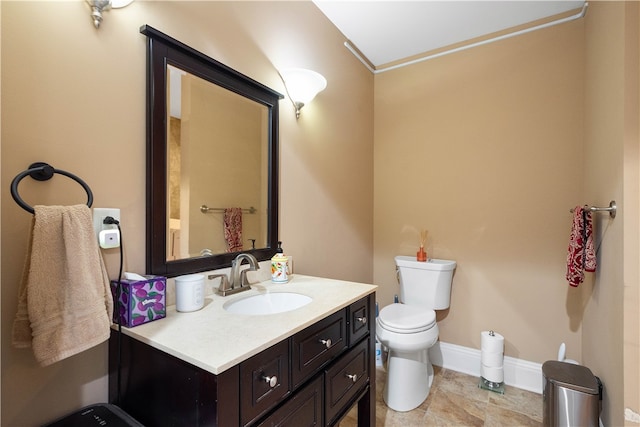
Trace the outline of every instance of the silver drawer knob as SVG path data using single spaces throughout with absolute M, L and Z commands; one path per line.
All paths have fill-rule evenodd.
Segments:
M 346 377 L 350 379 L 355 383 L 356 382 L 358 378 L 356 374 L 350 375 L 352 374 L 346 374 Z
M 331 339 L 324 340 L 322 339 L 318 341 L 327 347 L 325 348 L 330 348 L 332 344 Z
M 367 318 L 365 317 L 358 317 L 356 320 L 361 323 L 366 324 L 367 322 Z
M 268 383 L 271 388 L 275 387 L 278 383 L 278 380 L 276 375 L 268 377 L 269 376 L 263 376 L 262 379 L 267 383 Z

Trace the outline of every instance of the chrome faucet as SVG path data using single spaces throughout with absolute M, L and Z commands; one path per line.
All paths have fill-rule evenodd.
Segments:
M 209 280 L 220 277 L 221 281 L 217 293 L 222 296 L 231 295 L 243 291 L 251 289 L 250 285 L 246 278 L 247 271 L 255 271 L 260 268 L 257 260 L 253 255 L 246 253 L 241 253 L 233 260 L 229 278 L 224 274 L 215 274 L 207 276 Z M 245 259 L 249 264 L 249 268 L 242 270 L 240 268 Z

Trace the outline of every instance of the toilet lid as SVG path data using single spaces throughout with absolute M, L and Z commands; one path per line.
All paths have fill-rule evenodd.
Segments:
M 379 313 L 379 322 L 381 326 L 390 331 L 400 333 L 412 333 L 424 331 L 433 327 L 436 322 L 436 316 L 435 311 L 414 306 L 397 303 L 394 303 L 383 308 Z

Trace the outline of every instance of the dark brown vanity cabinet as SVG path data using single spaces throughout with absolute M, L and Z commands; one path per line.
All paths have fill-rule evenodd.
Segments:
M 295 393 L 295 395 L 257 425 L 260 427 L 296 427 L 319 426 L 323 425 L 324 414 L 323 377 L 319 376 Z
M 374 351 L 375 333 L 370 316 L 374 312 L 375 294 L 371 294 L 327 317 L 218 375 L 212 374 L 166 353 L 125 335 L 119 336 L 114 330 L 110 342 L 110 401 L 117 404 L 129 414 L 148 427 L 161 426 L 289 426 L 293 427 L 334 425 L 347 413 L 354 404 L 358 404 L 358 425 L 362 427 L 375 425 L 375 368 Z
M 368 303 L 370 303 L 366 297 L 352 304 L 349 308 L 349 327 L 350 327 L 348 336 L 349 340 L 349 345 L 352 346 L 361 339 L 369 334 L 370 321 L 374 319 L 370 317 L 371 313 Z
M 347 346 L 347 339 L 346 335 L 347 331 L 347 310 L 341 310 L 298 333 L 291 338 L 292 344 L 292 378 L 294 387 L 298 386 L 317 372 L 319 368 L 323 366 L 342 352 Z
M 337 361 L 325 370 L 325 415 L 327 419 L 327 425 L 331 425 L 341 413 L 344 407 L 357 395 L 359 391 L 363 390 L 369 380 L 370 372 L 375 377 L 375 372 L 369 370 L 368 361 L 370 357 L 369 346 L 369 340 L 365 339 Z
M 248 425 L 262 414 L 289 395 L 291 390 L 289 378 L 289 342 L 286 340 L 281 342 L 240 364 L 240 393 L 241 425 Z

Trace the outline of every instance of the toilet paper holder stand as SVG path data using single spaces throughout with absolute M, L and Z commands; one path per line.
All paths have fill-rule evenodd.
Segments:
M 490 381 L 480 376 L 480 380 L 478 386 L 479 388 L 496 392 L 500 394 L 504 394 L 505 390 L 504 383 L 502 382 L 498 383 Z
M 479 388 L 499 393 L 500 394 L 504 394 L 505 391 L 504 382 L 497 382 L 491 381 L 481 376 L 478 385 Z M 490 336 L 495 336 L 495 332 L 492 330 L 490 330 L 489 333 Z

